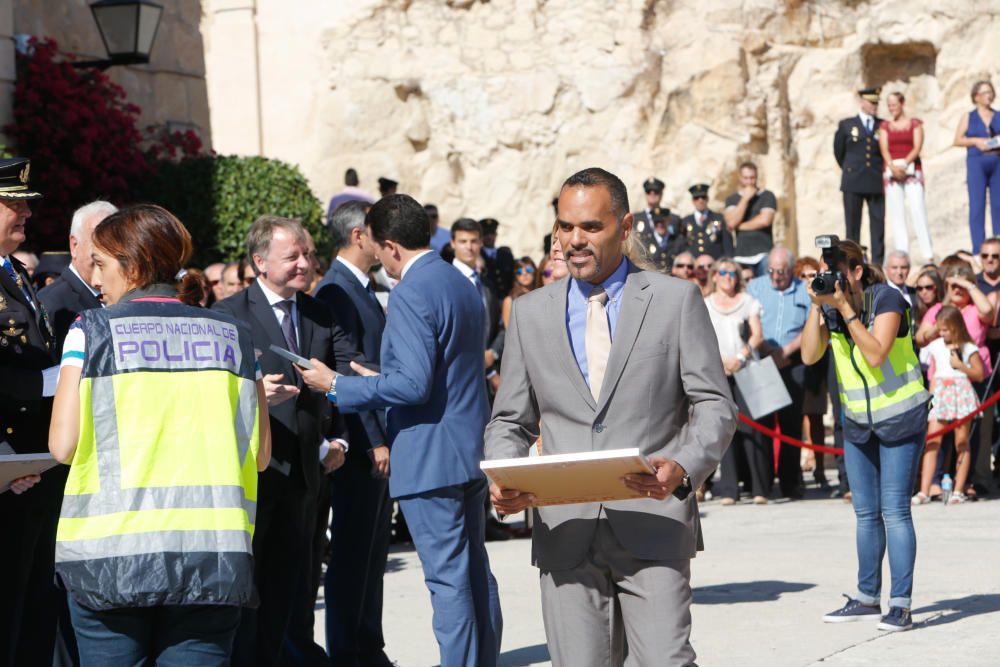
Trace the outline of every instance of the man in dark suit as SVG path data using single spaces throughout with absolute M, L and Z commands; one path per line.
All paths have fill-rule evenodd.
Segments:
M 331 555 L 324 586 L 327 648 L 333 664 L 349 667 L 386 667 L 392 664 L 385 654 L 382 627 L 383 577 L 389 551 L 392 505 L 388 494 L 389 448 L 383 409 L 345 415 L 351 446 L 343 466 L 332 475 Z M 349 202 L 340 206 L 328 220 L 338 253 L 316 291 L 316 298 L 327 304 L 354 348 L 361 351 L 364 362 L 370 367 L 378 367 L 385 317 L 368 274 L 377 261 L 375 244 L 365 223 L 365 214 L 370 205 L 363 202 Z
M 38 295 L 54 327 L 58 350 L 61 355 L 63 342 L 70 326 L 81 311 L 101 307 L 100 286 L 93 286 L 92 234 L 98 223 L 119 209 L 109 202 L 98 200 L 79 208 L 73 215 L 69 237 L 71 262 L 56 281 L 39 291 Z
M 320 462 L 330 471 L 342 465 L 347 448 L 343 421 L 322 394 L 303 388 L 290 362 L 270 350 L 272 344 L 305 357 L 315 357 L 344 370 L 354 354 L 342 333 L 336 326 L 328 308 L 302 291 L 308 288 L 311 270 L 305 231 L 297 221 L 267 215 L 255 221 L 248 234 L 247 247 L 258 278 L 246 289 L 212 306 L 250 325 L 268 399 L 273 455 L 268 469 L 260 474 L 254 541 L 255 580 L 261 603 L 257 610 L 245 609 L 234 647 L 233 665 L 274 665 L 292 661 L 308 663 L 320 660 L 323 652 L 292 621 L 308 592 L 313 560 L 311 545 L 321 475 Z
M 513 286 L 514 280 L 515 259 L 512 250 L 507 246 L 496 247 L 499 222 L 493 218 L 484 218 L 479 221 L 483 233 L 481 253 L 486 263 L 486 272 L 490 277 L 488 283 L 493 289 L 497 299 L 501 301 L 508 296 Z
M 834 155 L 842 171 L 841 189 L 843 196 L 846 231 L 847 238 L 860 243 L 862 208 L 866 202 L 869 213 L 872 263 L 881 264 L 884 256 L 884 192 L 882 178 L 884 166 L 879 146 L 878 129 L 881 120 L 876 116 L 881 89 L 874 87 L 859 90 L 860 110 L 858 114 L 840 121 L 834 139 Z
M 28 201 L 42 197 L 28 186 L 30 163 L 26 158 L 0 159 L 0 336 L 0 454 L 47 453 L 49 423 L 58 370 L 53 331 L 22 264 L 12 255 L 25 238 L 25 227 L 31 215 Z M 59 466 L 38 477 L 27 478 L 10 491 L 0 494 L 0 627 L 0 666 L 52 664 L 60 593 L 53 584 L 56 529 L 68 467 Z
M 486 372 L 494 391 L 498 381 L 499 364 L 503 352 L 505 333 L 501 317 L 500 301 L 497 296 L 494 287 L 487 282 L 481 269 L 482 229 L 478 221 L 469 218 L 459 218 L 451 227 L 453 255 L 452 263 L 477 289 L 485 310 L 483 347 Z
M 725 223 L 723 215 L 708 209 L 708 200 L 709 184 L 700 183 L 689 187 L 695 212 L 683 218 L 681 225 L 686 241 L 686 249 L 696 257 L 706 254 L 717 260 L 723 256 L 732 257 L 734 250 L 732 236 Z
M 387 407 L 387 435 L 392 442 L 390 492 L 401 504 L 432 595 L 433 628 L 440 647 L 442 667 L 496 667 L 502 626 L 496 582 L 490 570 L 484 539 L 486 482 L 478 466 L 483 457 L 483 433 L 489 410 L 482 374 L 483 307 L 480 295 L 470 281 L 430 248 L 429 224 L 423 207 L 407 195 L 393 195 L 376 202 L 366 218 L 378 247 L 378 258 L 389 274 L 400 281 L 391 294 L 381 353 L 381 374 L 373 373 L 355 364 L 355 370 L 372 377 L 344 377 L 316 362 L 315 369 L 301 371 L 310 387 L 329 389 L 328 397 L 346 411 L 364 411 Z

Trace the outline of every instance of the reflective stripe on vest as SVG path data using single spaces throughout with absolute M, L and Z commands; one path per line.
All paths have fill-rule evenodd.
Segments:
M 910 334 L 895 338 L 886 359 L 877 369 L 871 368 L 858 348 L 852 344 L 842 332 L 831 332 L 831 345 L 840 392 L 842 408 L 846 416 L 859 423 L 879 423 L 900 415 L 927 402 L 929 395 L 924 386 L 918 359 L 914 352 Z
M 252 532 L 256 513 L 257 399 L 253 350 L 247 328 L 226 316 L 174 303 L 147 303 L 136 301 L 88 312 L 82 317 L 87 347 L 81 383 L 81 435 L 66 486 L 57 534 L 56 566 L 68 589 L 83 603 L 95 609 L 166 604 L 247 604 L 252 598 Z

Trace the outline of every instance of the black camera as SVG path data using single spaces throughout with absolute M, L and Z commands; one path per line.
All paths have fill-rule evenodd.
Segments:
M 836 270 L 842 260 L 842 254 L 839 249 L 839 238 L 835 235 L 822 235 L 815 238 L 815 246 L 821 249 L 823 261 L 828 270 L 817 274 L 813 279 L 811 285 L 814 294 L 833 294 L 837 283 L 841 284 L 842 290 L 846 291 L 846 278 L 842 271 Z

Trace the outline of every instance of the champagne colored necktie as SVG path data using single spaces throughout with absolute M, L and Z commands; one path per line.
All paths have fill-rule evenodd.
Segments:
M 590 387 L 592 395 L 596 401 L 599 397 L 606 369 L 611 347 L 611 339 L 608 319 L 605 305 L 608 298 L 607 294 L 603 287 L 598 286 L 593 289 L 588 299 L 585 332 L 585 347 Z

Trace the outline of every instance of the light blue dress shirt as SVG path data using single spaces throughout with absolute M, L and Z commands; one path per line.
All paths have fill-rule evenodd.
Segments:
M 811 304 L 805 284 L 800 280 L 794 277 L 788 288 L 780 292 L 773 287 L 769 276 L 765 275 L 753 279 L 748 283 L 747 292 L 761 303 L 762 308 L 761 319 L 763 339 L 771 345 L 783 346 L 795 339 L 802 331 L 806 322 Z
M 572 352 L 582 375 L 589 387 L 589 376 L 586 355 L 585 338 L 588 297 L 595 285 L 570 278 L 568 288 L 566 323 Z M 620 264 L 613 274 L 601 284 L 608 295 L 608 300 L 605 305 L 611 339 L 613 343 L 620 309 L 622 295 L 629 269 L 628 260 L 623 258 Z

